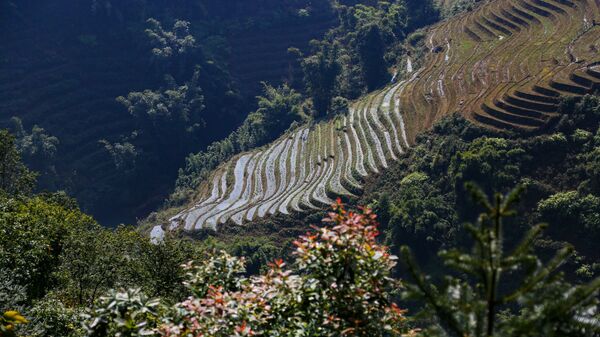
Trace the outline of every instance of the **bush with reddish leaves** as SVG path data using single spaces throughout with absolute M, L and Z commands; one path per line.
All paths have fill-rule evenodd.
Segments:
M 358 212 L 347 212 L 339 200 L 324 221 L 325 227 L 317 228 L 296 240 L 295 262 L 290 269 L 281 259 L 271 263 L 267 272 L 261 276 L 244 277 L 243 260 L 222 252 L 215 254 L 208 260 L 183 266 L 189 271 L 187 285 L 193 295 L 170 310 L 162 312 L 170 312 L 154 330 L 157 335 L 169 337 L 228 336 L 400 336 L 409 332 L 402 311 L 392 302 L 390 292 L 399 285 L 389 276 L 397 258 L 389 254 L 387 248 L 378 244 L 375 239 L 378 234 L 376 216 L 368 209 L 362 209 Z

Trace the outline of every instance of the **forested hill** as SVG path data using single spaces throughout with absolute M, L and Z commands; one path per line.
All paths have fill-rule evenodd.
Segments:
M 320 93 L 312 98 L 316 107 L 323 100 L 329 118 L 297 127 L 266 147 L 243 153 L 222 164 L 202 181 L 193 201 L 169 219 L 165 228 L 191 230 L 213 228 L 230 221 L 239 224 L 272 214 L 287 214 L 316 209 L 331 203 L 336 196 L 351 198 L 361 193 L 363 182 L 370 175 L 385 172 L 392 163 L 404 155 L 420 133 L 427 130 L 444 116 L 457 112 L 473 123 L 501 132 L 538 133 L 553 127 L 562 116 L 559 111 L 561 98 L 575 98 L 594 93 L 600 86 L 600 2 L 585 0 L 548 0 L 524 1 L 497 0 L 485 2 L 470 11 L 453 17 L 408 38 L 400 64 L 396 64 L 397 75 L 394 83 L 363 96 L 348 105 L 347 111 L 335 112 L 332 104 L 322 97 L 327 78 L 316 84 Z M 385 28 L 371 28 L 358 39 L 370 56 L 362 64 L 363 75 L 369 89 L 377 88 L 386 69 L 380 66 L 389 57 L 377 34 Z M 319 63 L 321 76 L 336 78 L 335 68 Z M 330 48 L 323 47 L 320 55 L 336 55 L 336 44 L 344 42 L 343 37 Z M 362 19 L 360 9 L 350 14 L 358 20 Z M 417 63 L 423 64 L 420 70 L 415 69 Z M 332 65 L 339 60 L 332 56 Z
M 262 91 L 261 81 L 268 81 L 274 85 L 298 75 L 298 62 L 286 52 L 289 47 L 307 48 L 309 40 L 319 37 L 336 22 L 328 1 L 262 1 L 257 3 L 242 1 L 156 1 L 56 0 L 55 1 L 2 1 L 0 7 L 0 127 L 8 127 L 22 140 L 24 157 L 29 166 L 40 173 L 40 189 L 64 189 L 77 198 L 84 208 L 104 223 L 133 222 L 161 204 L 170 190 L 187 153 L 201 151 L 211 142 L 225 137 L 240 124 L 256 104 L 254 97 Z M 169 120 L 158 121 L 155 116 L 133 114 L 117 97 L 151 89 L 156 95 L 174 86 L 164 76 L 171 75 L 176 86 L 186 85 L 200 88 L 193 107 L 187 104 L 195 98 L 178 91 L 188 106 L 171 108 Z M 147 35 L 146 28 L 159 33 L 169 33 L 177 20 L 190 22 L 185 35 L 194 39 L 193 47 L 169 57 L 156 56 L 151 50 L 161 44 Z M 172 124 L 172 132 L 186 135 L 175 141 L 168 131 L 152 128 L 155 123 Z M 191 118 L 180 123 L 177 114 L 188 108 L 193 112 Z M 195 124 L 199 125 L 190 134 L 180 128 Z M 155 18 L 160 24 L 160 29 L 146 21 Z M 192 79 L 197 66 L 198 80 Z

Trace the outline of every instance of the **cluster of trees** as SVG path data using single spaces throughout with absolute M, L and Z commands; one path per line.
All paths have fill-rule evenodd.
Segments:
M 89 244 L 92 237 L 76 230 L 76 239 L 64 236 L 65 226 L 79 227 L 90 219 L 85 217 L 63 218 L 63 223 L 52 221 L 46 228 L 53 227 L 52 236 L 42 239 L 34 237 L 40 229 L 26 228 L 4 231 L 17 238 L 17 245 L 25 234 L 36 248 L 39 240 L 51 240 L 40 246 L 54 249 L 29 250 L 22 259 L 11 247 L 0 249 L 0 261 L 3 272 L 0 287 L 0 333 L 4 336 L 208 336 L 484 336 L 594 336 L 600 329 L 597 297 L 600 290 L 600 278 L 577 285 L 568 282 L 559 269 L 574 252 L 569 245 L 557 251 L 555 256 L 545 261 L 536 254 L 534 244 L 545 226 L 533 226 L 516 246 L 504 240 L 503 222 L 515 214 L 514 206 L 520 195 L 520 188 L 506 195 L 497 194 L 490 200 L 477 188 L 471 187 L 474 198 L 484 208 L 476 224 L 467 226 L 473 248 L 468 251 L 457 248 L 438 252 L 449 270 L 441 283 L 431 284 L 433 278 L 420 271 L 408 247 L 402 247 L 402 256 L 410 276 L 402 282 L 393 277 L 397 258 L 378 239 L 376 215 L 368 208 L 350 211 L 338 200 L 320 226 L 295 240 L 294 261 L 289 267 L 282 259 L 274 260 L 262 274 L 247 275 L 244 258 L 233 256 L 226 252 L 213 250 L 195 255 L 186 249 L 188 262 L 179 268 L 180 256 L 173 258 L 172 247 L 167 243 L 149 244 L 145 269 L 134 269 L 140 258 L 129 248 L 118 250 L 107 256 Z M 143 286 L 129 287 L 131 283 L 109 278 L 118 274 L 106 266 L 111 265 L 128 275 L 135 274 Z M 399 303 L 413 303 L 415 314 L 399 307 Z M 105 290 L 103 281 L 122 286 L 119 290 Z M 131 241 L 131 234 L 118 247 L 123 247 L 140 241 Z M 85 256 L 99 255 L 105 259 L 85 260 Z M 46 283 L 37 278 L 41 273 L 46 281 L 55 280 L 59 283 Z M 113 242 L 103 237 L 103 243 L 115 248 Z M 56 254 L 57 247 L 68 252 Z M 160 289 L 168 292 L 151 292 Z
M 63 192 L 34 194 L 36 175 L 22 163 L 14 136 L 3 129 L 0 133 L 0 312 L 9 312 L 0 317 L 0 336 L 12 336 L 7 326 L 14 328 L 16 323 L 24 323 L 11 311 L 16 311 L 25 316 L 29 322 L 18 329 L 19 335 L 34 336 L 81 336 L 84 332 L 80 320 L 85 308 L 92 305 L 110 289 L 135 287 L 152 297 L 159 296 L 167 303 L 174 303 L 186 297 L 186 289 L 182 283 L 186 272 L 179 266 L 192 259 L 205 260 L 209 247 L 218 247 L 232 251 L 247 253 L 254 269 L 258 268 L 279 253 L 278 248 L 265 246 L 258 250 L 254 242 L 242 241 L 227 245 L 208 240 L 203 244 L 190 240 L 168 239 L 159 245 L 153 244 L 148 237 L 131 226 L 122 226 L 116 229 L 109 229 L 101 226 L 92 218 L 79 210 L 77 202 Z
M 598 153 L 600 145 L 600 97 L 587 96 L 580 100 L 566 99 L 561 108 L 562 120 L 542 134 L 525 136 L 495 133 L 475 126 L 459 116 L 452 116 L 438 123 L 431 131 L 420 136 L 409 154 L 368 187 L 360 202 L 371 204 L 378 213 L 386 233 L 387 243 L 396 251 L 401 245 L 411 243 L 420 259 L 429 260 L 434 252 L 464 240 L 465 233 L 461 224 L 466 221 L 473 221 L 471 210 L 473 206 L 464 189 L 465 182 L 474 181 L 487 193 L 495 191 L 508 192 L 508 187 L 520 184 L 526 187 L 519 208 L 526 221 L 514 225 L 511 235 L 542 222 L 550 223 L 550 227 L 543 239 L 536 242 L 540 247 L 549 248 L 571 243 L 577 247 L 578 258 L 571 261 L 569 268 L 576 271 L 583 280 L 598 273 L 600 255 L 595 244 L 600 238 L 600 222 L 598 216 L 600 191 L 598 181 Z
M 56 157 L 60 142 L 58 138 L 49 134 L 42 128 L 37 125 L 33 126 L 30 133 L 25 129 L 20 118 L 16 117 L 11 118 L 12 127 L 15 137 L 15 144 L 24 162 L 33 170 L 40 173 L 40 176 L 45 179 L 44 183 L 51 186 L 51 183 L 56 176 Z
M 304 72 L 305 88 L 308 96 L 312 99 L 314 112 L 317 116 L 331 112 L 332 104 L 337 96 L 347 99 L 354 99 L 368 91 L 373 90 L 389 82 L 391 75 L 389 69 L 396 68 L 408 51 L 404 44 L 406 37 L 419 28 L 434 22 L 440 17 L 433 1 L 413 1 L 399 0 L 387 2 L 382 1 L 362 3 L 339 3 L 337 9 L 339 14 L 340 25 L 329 32 L 323 40 L 312 42 L 312 51 L 300 61 Z

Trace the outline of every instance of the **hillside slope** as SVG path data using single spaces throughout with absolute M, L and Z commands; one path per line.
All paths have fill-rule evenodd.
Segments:
M 11 127 L 10 117 L 19 117 L 28 131 L 35 124 L 59 140 L 54 161 L 56 174 L 40 177 L 40 189 L 66 190 L 77 199 L 83 208 L 109 227 L 122 222 L 132 223 L 160 205 L 171 190 L 179 167 L 184 164 L 186 153 L 203 149 L 214 141 L 223 138 L 241 124 L 246 114 L 254 108 L 256 95 L 261 93 L 260 81 L 266 80 L 277 86 L 288 73 L 287 47 L 306 47 L 311 38 L 319 37 L 336 21 L 327 1 L 314 1 L 314 12 L 323 13 L 321 17 L 297 18 L 297 9 L 306 7 L 309 1 L 299 0 L 282 1 L 274 0 L 253 4 L 237 1 L 126 2 L 94 1 L 74 2 L 62 0 L 39 2 L 28 0 L 0 5 L 0 122 L 0 128 Z M 133 91 L 154 90 L 165 85 L 164 74 L 174 71 L 153 58 L 144 31 L 149 16 L 162 20 L 167 28 L 176 17 L 188 20 L 201 48 L 184 67 L 172 67 L 185 74 L 178 82 L 187 80 L 194 64 L 202 65 L 200 80 L 206 107 L 201 113 L 206 126 L 193 143 L 170 160 L 164 160 L 150 148 L 137 147 L 137 166 L 133 173 L 121 171 L 101 140 L 124 143 L 136 126 L 136 121 L 116 99 Z M 300 31 L 285 29 L 287 17 L 296 18 Z M 249 20 L 260 22 L 243 29 L 234 29 Z M 265 36 L 263 46 L 255 41 Z M 272 15 L 279 15 L 279 21 L 274 21 Z M 240 89 L 246 100 L 239 97 Z
M 447 114 L 459 111 L 470 121 L 494 129 L 533 132 L 543 129 L 557 117 L 558 98 L 562 96 L 580 96 L 598 88 L 600 84 L 600 1 L 596 0 L 494 0 L 472 11 L 435 25 L 428 30 L 426 39 L 429 50 L 423 67 L 418 72 L 405 74 L 406 79 L 354 102 L 347 115 L 298 128 L 268 146 L 249 153 L 244 153 L 225 163 L 201 186 L 192 205 L 170 219 L 169 229 L 183 228 L 188 231 L 215 227 L 229 221 L 239 224 L 268 214 L 298 212 L 314 209 L 330 203 L 335 196 L 352 196 L 360 193 L 362 178 L 386 169 L 391 161 L 396 160 L 414 142 L 416 135 Z M 159 236 L 163 229 L 155 226 L 153 233 Z
M 262 30 L 253 30 L 236 32 L 228 37 L 231 48 L 231 58 L 229 62 L 232 75 L 236 80 L 242 95 L 252 99 L 263 90 L 261 82 L 276 84 L 287 82 L 294 87 L 299 87 L 302 83 L 302 73 L 300 65 L 295 56 L 288 53 L 288 48 L 293 47 L 297 48 L 306 53 L 309 49 L 309 42 L 313 39 L 319 39 L 331 28 L 337 25 L 337 17 L 332 11 L 313 15 L 307 18 L 299 18 L 289 24 L 281 24 Z

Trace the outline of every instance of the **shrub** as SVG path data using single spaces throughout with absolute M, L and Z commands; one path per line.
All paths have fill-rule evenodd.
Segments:
M 399 284 L 390 277 L 396 258 L 388 253 L 388 248 L 376 243 L 377 231 L 376 216 L 367 208 L 354 212 L 346 211 L 339 200 L 324 220 L 325 226 L 296 240 L 295 263 L 289 269 L 281 259 L 271 263 L 267 272 L 259 276 L 245 277 L 244 260 L 231 256 L 224 252 L 215 252 L 205 260 L 187 264 L 184 268 L 188 271 L 186 285 L 193 295 L 168 310 L 157 301 L 147 299 L 137 290 L 110 293 L 102 298 L 88 314 L 85 325 L 89 336 L 102 336 L 107 333 L 116 336 L 160 335 L 165 336 L 320 336 L 397 336 L 408 331 L 404 313 L 392 301 L 392 292 Z M 165 323 L 157 325 L 159 320 Z

